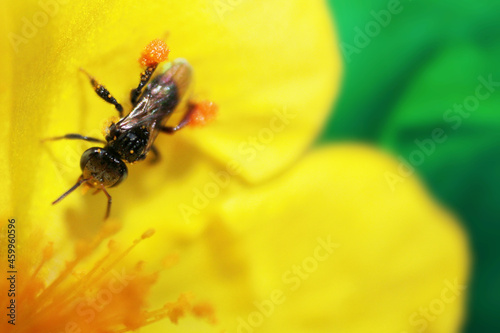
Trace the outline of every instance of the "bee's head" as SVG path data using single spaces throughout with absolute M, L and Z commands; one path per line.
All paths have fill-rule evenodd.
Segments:
M 83 179 L 88 179 L 87 184 L 96 187 L 103 185 L 106 187 L 112 187 L 117 185 L 127 178 L 128 171 L 124 162 L 111 151 L 104 148 L 92 147 L 85 151 L 82 155 L 80 163 Z

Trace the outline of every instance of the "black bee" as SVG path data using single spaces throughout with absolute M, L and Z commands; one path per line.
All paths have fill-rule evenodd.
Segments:
M 51 204 L 56 204 L 81 185 L 86 184 L 104 193 L 107 197 L 108 201 L 105 219 L 109 216 L 112 199 L 105 188 L 116 186 L 127 178 L 127 168 L 126 163 L 132 163 L 144 160 L 150 151 L 158 158 L 159 154 L 154 145 L 154 141 L 160 132 L 169 133 L 174 133 L 188 124 L 193 111 L 196 105 L 189 102 L 188 97 L 192 80 L 192 68 L 185 59 L 177 59 L 165 65 L 160 73 L 149 82 L 159 63 L 153 61 L 147 62 L 147 68 L 141 75 L 141 81 L 137 88 L 131 90 L 130 97 L 133 108 L 127 116 L 123 117 L 123 108 L 103 85 L 99 84 L 94 78 L 84 71 L 97 94 L 106 101 L 114 105 L 121 118 L 117 123 L 113 123 L 107 128 L 105 140 L 89 137 L 71 133 L 66 135 L 47 139 L 48 140 L 75 139 L 102 143 L 105 147 L 93 147 L 86 150 L 82 155 L 80 162 L 82 173 L 76 184 Z M 180 109 L 186 113 L 176 127 L 165 126 L 167 121 L 173 113 Z

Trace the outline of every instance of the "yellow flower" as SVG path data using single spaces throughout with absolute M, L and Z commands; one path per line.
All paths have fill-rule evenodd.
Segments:
M 393 191 L 383 176 L 399 167 L 390 158 L 367 147 L 340 146 L 309 150 L 339 89 L 340 59 L 326 5 L 321 1 L 160 1 L 156 2 L 120 1 L 71 2 L 58 0 L 32 1 L 6 3 L 0 27 L 8 39 L 2 39 L 0 100 L 3 120 L 0 124 L 2 188 L 1 192 L 3 224 L 12 216 L 18 225 L 17 256 L 27 263 L 19 274 L 31 277 L 42 259 L 44 269 L 30 280 L 38 285 L 32 297 L 43 295 L 42 289 L 64 275 L 66 288 L 79 287 L 78 273 L 87 276 L 108 252 L 101 242 L 111 234 L 102 220 L 106 202 L 102 195 L 82 196 L 76 191 L 55 207 L 49 204 L 77 180 L 80 154 L 92 144 L 72 141 L 39 144 L 41 138 L 70 133 L 100 136 L 102 124 L 117 111 L 97 98 L 79 71 L 80 66 L 100 80 L 127 109 L 129 91 L 138 84 L 140 69 L 136 60 L 146 42 L 166 35 L 172 58 L 185 57 L 195 69 L 195 98 L 216 100 L 220 108 L 217 120 L 207 128 L 186 130 L 156 139 L 163 161 L 155 165 L 144 162 L 130 167 L 127 181 L 109 191 L 113 197 L 112 218 L 121 222 L 114 238 L 123 244 L 153 227 L 157 233 L 122 259 L 127 266 L 145 260 L 146 273 L 141 273 L 134 292 L 116 295 L 120 304 L 139 302 L 136 317 L 125 310 L 129 307 L 111 306 L 103 309 L 99 320 L 73 313 L 83 331 L 121 331 L 141 326 L 156 317 L 144 309 L 161 309 L 157 318 L 167 316 L 172 320 L 157 321 L 140 331 L 315 332 L 334 331 L 347 332 L 456 331 L 460 325 L 468 260 L 465 241 L 453 218 L 434 204 L 412 176 Z M 52 240 L 56 249 L 48 261 L 36 255 Z M 90 289 L 99 291 L 111 278 L 107 269 Z M 172 322 L 184 311 L 211 321 L 187 318 L 174 327 Z M 180 257 L 177 264 L 157 275 L 171 255 Z M 183 294 L 192 293 L 200 303 L 189 304 Z M 76 259 L 73 283 L 66 269 Z M 81 243 L 96 244 L 85 247 L 84 256 L 79 251 Z M 211 325 L 213 307 L 218 322 Z M 117 314 L 130 321 L 116 321 Z

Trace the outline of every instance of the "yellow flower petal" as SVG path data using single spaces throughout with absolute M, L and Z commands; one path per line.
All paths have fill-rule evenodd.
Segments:
M 300 156 L 315 138 L 324 121 L 339 86 L 341 61 L 327 8 L 322 1 L 299 2 L 282 0 L 277 1 L 243 2 L 232 11 L 224 14 L 219 38 L 208 38 L 209 42 L 201 47 L 207 52 L 193 56 L 199 75 L 199 82 L 210 88 L 210 95 L 220 106 L 219 118 L 214 125 L 207 128 L 208 135 L 193 136 L 199 146 L 210 154 L 215 154 L 224 165 L 234 161 L 241 166 L 241 175 L 248 181 L 255 182 L 274 175 Z
M 10 52 L 1 51 L 0 54 L 0 63 L 3 64 L 0 68 L 0 76 L 3 80 L 0 80 L 0 105 L 2 106 L 0 110 L 0 143 L 2 143 L 2 149 L 0 149 L 0 172 L 1 177 L 0 188 L 0 200 L 2 203 L 0 210 L 0 217 L 2 217 L 1 226 L 7 223 L 3 218 L 8 216 L 11 205 L 11 183 L 9 150 L 15 148 L 10 145 L 9 135 L 11 119 L 10 107 L 11 97 L 11 77 L 12 69 L 10 65 L 12 61 Z M 3 11 L 0 14 L 0 31 L 7 31 L 8 17 L 7 12 Z M 8 50 L 10 47 L 6 38 L 2 38 L 0 42 L 0 50 Z
M 82 67 L 101 81 L 126 108 L 129 90 L 138 84 L 140 68 L 136 63 L 139 52 L 148 40 L 167 34 L 173 57 L 186 57 L 196 70 L 195 98 L 210 98 L 220 105 L 220 116 L 216 123 L 204 130 L 158 139 L 166 165 L 151 167 L 145 163 L 130 168 L 130 179 L 111 194 L 114 198 L 113 215 L 124 221 L 123 238 L 145 227 L 158 226 L 158 240 L 142 254 L 131 255 L 130 261 L 152 257 L 155 263 L 167 255 L 166 242 L 189 234 L 192 240 L 213 212 L 213 207 L 202 210 L 185 224 L 178 208 L 185 203 L 190 204 L 196 195 L 193 190 L 213 179 L 210 172 L 218 172 L 218 166 L 213 157 L 224 163 L 233 158 L 241 164 L 242 171 L 238 174 L 250 180 L 258 180 L 276 173 L 298 156 L 313 139 L 325 116 L 338 83 L 338 58 L 325 3 L 293 4 L 283 1 L 241 4 L 224 13 L 210 1 L 146 3 L 115 1 L 84 3 L 28 0 L 6 4 L 2 16 L 7 18 L 1 25 L 9 40 L 1 57 L 7 64 L 4 77 L 11 78 L 1 96 L 6 113 L 4 149 L 7 161 L 6 204 L 12 193 L 12 205 L 7 213 L 14 216 L 23 229 L 18 241 L 19 256 L 29 258 L 36 251 L 30 239 L 47 240 L 41 236 L 46 234 L 59 245 L 55 256 L 58 263 L 49 270 L 46 284 L 71 256 L 73 243 L 92 239 L 102 227 L 103 197 L 83 197 L 75 193 L 65 199 L 64 206 L 51 207 L 50 203 L 77 180 L 80 154 L 92 144 L 77 142 L 39 143 L 41 138 L 73 132 L 99 137 L 102 123 L 116 111 L 97 98 L 78 68 Z M 250 133 L 268 139 L 269 128 L 273 137 L 259 158 L 241 159 L 240 144 L 247 142 Z M 293 119 L 277 119 L 275 111 L 293 113 Z M 209 307 L 192 309 L 202 315 Z M 36 267 L 27 267 L 27 275 Z M 93 255 L 103 254 L 104 248 Z
M 174 179 L 174 185 L 194 183 L 193 173 L 181 172 L 198 166 L 176 166 L 181 154 L 196 157 L 203 151 L 225 165 L 234 162 L 239 166 L 238 176 L 255 181 L 271 176 L 288 165 L 302 153 L 314 138 L 326 115 L 338 86 L 340 60 L 326 6 L 323 2 L 291 2 L 280 0 L 256 3 L 246 2 L 231 2 L 230 7 L 221 7 L 219 2 L 197 0 L 188 2 L 170 1 L 160 2 L 115 1 L 97 2 L 29 1 L 6 3 L 9 26 L 5 28 L 11 45 L 6 50 L 13 66 L 12 93 L 6 106 L 11 117 L 8 141 L 12 181 L 13 214 L 25 221 L 49 220 L 54 229 L 48 231 L 57 235 L 58 225 L 68 218 L 80 217 L 76 223 L 83 226 L 89 223 L 95 226 L 102 204 L 98 206 L 73 194 L 60 204 L 70 208 L 77 202 L 88 204 L 61 217 L 61 206 L 51 207 L 50 203 L 75 182 L 79 174 L 78 165 L 81 153 L 92 144 L 77 142 L 38 143 L 41 138 L 68 133 L 79 133 L 100 137 L 103 121 L 117 114 L 114 109 L 95 96 L 86 79 L 77 69 L 81 66 L 102 82 L 127 109 L 129 90 L 138 84 L 140 70 L 137 59 L 144 45 L 151 39 L 167 35 L 172 58 L 186 57 L 195 69 L 195 98 L 210 98 L 220 106 L 218 120 L 201 130 L 186 130 L 173 136 L 160 139 L 158 145 L 164 157 L 162 178 Z M 191 202 L 193 186 L 186 185 L 185 195 L 166 183 L 165 198 L 182 198 L 182 202 Z M 141 183 L 138 172 L 149 173 L 152 168 L 131 166 L 128 189 L 122 185 L 111 194 L 128 192 L 134 178 Z M 158 218 L 176 219 L 180 216 L 174 201 L 172 205 L 153 214 Z M 127 208 L 117 197 L 114 201 L 113 213 L 121 209 L 126 216 Z M 157 191 L 143 186 L 140 198 L 155 201 L 148 193 Z M 168 176 L 170 168 L 178 171 Z M 175 211 L 173 218 L 166 210 Z M 198 163 L 194 157 L 189 163 Z
M 180 264 L 170 271 L 168 290 L 190 285 L 195 294 L 211 300 L 216 304 L 221 327 L 231 332 L 249 332 L 253 330 L 264 332 L 414 332 L 424 329 L 435 332 L 455 332 L 459 329 L 463 312 L 468 264 L 467 246 L 463 233 L 452 216 L 434 203 L 413 176 L 393 193 L 385 178 L 385 172 L 397 172 L 396 162 L 370 148 L 348 145 L 327 148 L 311 153 L 292 170 L 263 186 L 243 189 L 224 204 L 223 215 L 215 219 L 201 238 L 191 242 L 182 242 Z

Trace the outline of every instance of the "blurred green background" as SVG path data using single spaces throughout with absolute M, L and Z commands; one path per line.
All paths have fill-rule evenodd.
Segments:
M 320 138 L 320 142 L 359 141 L 372 143 L 410 164 L 438 201 L 456 213 L 461 219 L 470 240 L 473 259 L 473 267 L 464 332 L 500 332 L 500 78 L 500 1 L 462 0 L 425 1 L 421 0 L 375 0 L 363 2 L 350 2 L 342 0 L 328 0 L 337 24 L 345 68 L 343 86 L 333 114 Z M 435 131 L 441 134 L 433 137 Z

